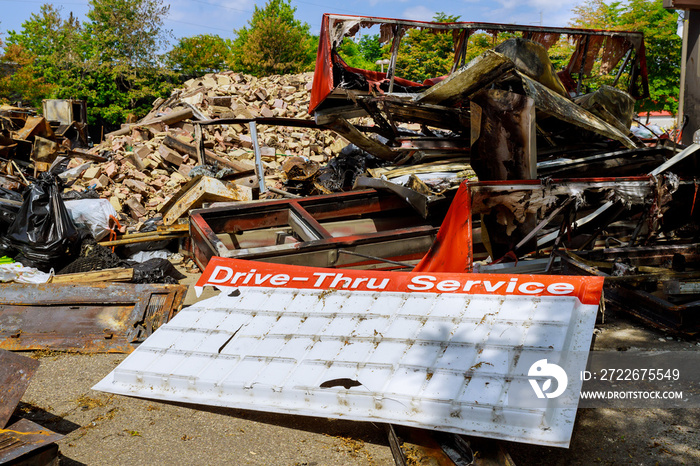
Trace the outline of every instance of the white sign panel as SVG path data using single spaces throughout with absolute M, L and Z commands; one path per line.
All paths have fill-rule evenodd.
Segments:
M 567 447 L 573 427 L 580 388 L 579 371 L 584 371 L 603 282 L 599 277 L 415 273 L 322 269 L 213 258 L 197 286 L 215 285 L 223 291 L 218 296 L 187 307 L 150 337 L 94 389 L 112 393 L 175 401 L 284 413 L 383 422 L 528 443 Z

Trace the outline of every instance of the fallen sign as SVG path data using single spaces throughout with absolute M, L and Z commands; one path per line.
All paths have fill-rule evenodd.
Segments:
M 222 289 L 219 295 L 184 309 L 170 322 L 160 328 L 93 389 L 107 392 L 155 399 L 265 411 L 389 423 L 492 438 L 563 447 L 569 446 L 581 383 L 577 374 L 585 368 L 603 283 L 601 277 L 418 273 L 325 269 L 216 258 L 211 259 L 196 288 L 212 285 Z M 557 364 L 570 380 L 546 371 Z

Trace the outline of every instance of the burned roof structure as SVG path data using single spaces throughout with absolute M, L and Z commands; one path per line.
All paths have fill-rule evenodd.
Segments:
M 572 145 L 596 142 L 608 147 L 632 149 L 643 145 L 628 136 L 634 100 L 648 96 L 648 83 L 643 34 L 635 32 L 524 26 L 466 22 L 440 23 L 326 14 L 323 20 L 309 111 L 319 124 L 326 125 L 377 157 L 393 162 L 471 153 L 472 160 L 487 148 L 506 147 L 508 152 L 521 152 L 528 160 L 521 169 L 509 174 L 508 179 L 533 178 L 536 155 L 571 150 Z M 447 75 L 416 82 L 398 76 L 396 66 L 402 37 L 411 29 L 425 29 L 435 33 L 452 34 L 454 46 L 453 66 Z M 382 43 L 391 43 L 391 59 L 386 72 L 359 69 L 348 66 L 337 50 L 343 39 L 373 26 L 378 26 Z M 585 77 L 590 74 L 599 53 L 602 72 L 618 71 L 612 85 L 619 85 L 623 75 L 629 77 L 626 92 L 609 87 L 596 91 L 595 97 L 582 98 Z M 466 63 L 468 38 L 478 30 L 493 34 L 508 33 L 512 38 Z M 563 36 L 575 43 L 574 50 L 565 69 L 555 73 L 546 51 Z M 500 120 L 497 127 L 504 125 L 515 141 L 499 141 L 484 131 L 490 119 Z M 410 134 L 398 125 L 409 122 L 422 124 L 421 134 Z M 362 116 L 371 116 L 374 126 L 354 125 L 348 120 Z M 486 169 L 476 169 L 480 179 L 507 179 Z M 366 136 L 370 132 L 379 133 L 387 142 Z

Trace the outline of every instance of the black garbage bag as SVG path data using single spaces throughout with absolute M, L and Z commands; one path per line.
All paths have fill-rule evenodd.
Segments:
M 167 259 L 153 258 L 141 263 L 133 261 L 127 261 L 134 269 L 134 276 L 132 281 L 135 283 L 151 283 L 176 284 L 186 276 L 178 271 Z
M 22 202 L 22 197 L 20 194 L 0 186 L 0 236 L 4 236 L 6 233 L 9 227 L 14 221 L 20 208 L 20 205 L 14 205 Z M 5 203 L 1 200 L 7 201 Z
M 356 178 L 365 173 L 366 169 L 380 167 L 391 163 L 380 159 L 361 149 L 353 144 L 350 144 L 342 149 L 340 153 L 329 161 L 327 165 L 319 170 L 319 175 L 316 181 L 327 190 L 333 192 L 338 192 L 351 189 Z M 388 140 L 378 135 L 377 139 L 384 143 Z
M 67 211 L 60 194 L 61 190 L 60 179 L 50 173 L 43 173 L 38 180 L 23 193 L 23 203 L 14 221 L 9 227 L 3 241 L 7 249 L 17 251 L 13 256 L 20 263 L 47 272 L 52 268 L 58 270 L 74 259 L 79 250 L 82 237 Z

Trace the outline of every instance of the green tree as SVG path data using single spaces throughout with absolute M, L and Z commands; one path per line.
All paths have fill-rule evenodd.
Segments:
M 369 62 L 373 63 L 383 58 L 384 52 L 381 44 L 380 43 L 380 37 L 377 33 L 373 35 L 364 35 L 359 39 L 358 46 L 361 55 Z
M 235 31 L 236 37 L 233 42 L 232 69 L 258 76 L 267 76 L 273 74 L 296 73 L 313 69 L 315 57 L 316 45 L 309 31 L 309 25 L 298 20 L 294 16 L 297 9 L 291 6 L 291 0 L 269 0 L 263 9 L 256 6 L 252 18 L 248 22 L 248 26 Z
M 396 76 L 419 82 L 431 78 L 440 76 L 448 73 L 452 67 L 454 56 L 454 44 L 452 35 L 448 30 L 444 33 L 434 33 L 428 30 L 416 29 L 410 29 L 401 40 L 396 68 Z M 439 12 L 434 15 L 434 22 L 455 22 L 459 20 L 459 16 L 452 16 Z
M 606 4 L 603 0 L 589 0 L 585 3 L 575 8 L 572 26 L 607 29 L 639 31 L 644 32 L 649 82 L 650 98 L 637 102 L 637 109 L 641 111 L 654 110 L 667 110 L 673 113 L 677 111 L 680 77 L 681 49 L 681 39 L 676 35 L 678 14 L 663 8 L 662 0 L 630 0 L 624 3 L 618 1 Z M 614 73 L 607 77 L 602 77 L 593 84 L 605 84 L 614 78 Z
M 0 102 L 6 103 L 20 101 L 25 104 L 40 108 L 42 99 L 48 96 L 53 92 L 55 87 L 36 74 L 35 69 L 36 56 L 32 54 L 18 44 L 7 45 L 0 61 L 6 70 L 0 73 Z
M 8 92 L 13 93 L 13 100 L 24 100 L 40 107 L 41 99 L 56 96 L 66 82 L 74 85 L 73 74 L 67 71 L 73 67 L 82 65 L 82 58 L 79 51 L 82 33 L 79 22 L 70 14 L 67 20 L 61 17 L 60 9 L 48 4 L 40 6 L 40 13 L 33 13 L 28 21 L 24 21 L 22 32 L 8 31 L 8 38 L 4 53 L 4 59 L 15 64 L 17 72 L 6 80 Z
M 231 41 L 216 35 L 203 34 L 192 37 L 185 37 L 180 39 L 170 52 L 168 52 L 166 60 L 169 67 L 182 73 L 188 75 L 200 75 L 211 72 L 217 72 L 225 69 L 227 61 L 231 53 Z
M 80 24 L 70 15 L 68 19 L 62 19 L 59 9 L 47 4 L 23 23 L 21 32 L 10 31 L 5 54 L 9 52 L 11 46 L 19 47 L 35 59 L 22 61 L 21 71 L 50 86 L 37 88 L 44 93 L 43 97 L 72 98 L 87 100 L 89 124 L 114 126 L 124 121 L 128 114 L 145 115 L 155 98 L 168 95 L 173 86 L 173 76 L 163 70 L 157 53 L 169 34 L 163 27 L 163 18 L 169 8 L 162 5 L 162 0 L 91 0 L 86 23 Z
M 368 60 L 363 51 L 359 43 L 350 38 L 344 38 L 337 50 L 338 53 L 349 66 L 362 69 L 373 70 L 379 68 L 375 63 L 376 60 L 372 61 Z
M 128 66 L 135 68 L 154 68 L 158 63 L 158 51 L 167 44 L 172 32 L 164 28 L 163 18 L 168 14 L 169 6 L 164 6 L 162 0 L 90 0 L 87 16 L 88 20 L 85 25 L 84 45 L 90 58 L 104 64 Z

